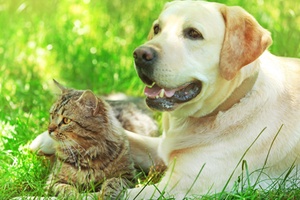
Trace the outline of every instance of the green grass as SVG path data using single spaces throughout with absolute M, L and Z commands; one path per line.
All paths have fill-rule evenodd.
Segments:
M 117 0 L 73 0 L 63 1 L 55 0 L 49 1 L 27 0 L 0 0 L 0 69 L 0 191 L 0 199 L 8 199 L 15 196 L 24 195 L 43 195 L 43 186 L 49 170 L 49 165 L 47 160 L 28 152 L 25 147 L 34 137 L 47 128 L 48 120 L 48 111 L 55 98 L 54 89 L 52 85 L 52 77 L 66 85 L 80 89 L 90 89 L 99 94 L 106 94 L 116 92 L 123 92 L 130 95 L 142 96 L 143 85 L 136 76 L 133 65 L 132 53 L 134 49 L 145 41 L 152 22 L 160 12 L 166 1 L 140 0 L 125 1 Z M 300 33 L 300 5 L 299 1 L 277 0 L 258 0 L 254 1 L 230 0 L 225 0 L 221 2 L 231 5 L 240 5 L 250 12 L 266 28 L 272 32 L 274 42 L 270 49 L 272 53 L 283 56 L 300 57 L 299 37 Z M 254 199 L 270 195 L 273 198 L 291 199 L 290 197 L 300 197 L 299 190 L 282 191 L 271 193 L 258 192 L 250 189 L 242 193 L 236 193 L 224 194 L 226 199 Z

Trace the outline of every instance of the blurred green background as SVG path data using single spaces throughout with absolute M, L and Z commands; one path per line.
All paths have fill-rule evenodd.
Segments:
M 137 77 L 133 65 L 132 53 L 134 49 L 145 41 L 152 23 L 156 18 L 167 1 L 139 0 L 122 1 L 117 0 L 0 0 L 0 141 L 0 200 L 24 194 L 42 194 L 42 188 L 47 172 L 47 162 L 25 150 L 24 146 L 38 134 L 47 128 L 48 120 L 48 111 L 55 98 L 54 90 L 52 82 L 53 78 L 67 86 L 79 89 L 90 89 L 101 95 L 118 92 L 122 92 L 134 96 L 143 96 L 143 85 Z M 273 39 L 273 44 L 270 48 L 271 52 L 277 55 L 295 57 L 300 57 L 299 41 L 300 37 L 300 1 L 288 0 L 254 0 L 250 1 L 238 0 L 225 0 L 220 2 L 230 5 L 237 5 L 241 6 L 251 13 L 265 28 L 271 31 Z

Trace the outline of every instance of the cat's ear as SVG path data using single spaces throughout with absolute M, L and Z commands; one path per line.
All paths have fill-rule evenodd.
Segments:
M 76 102 L 80 105 L 87 108 L 92 108 L 93 110 L 93 115 L 97 115 L 96 114 L 98 111 L 98 98 L 89 90 L 84 91 L 83 93 Z
M 62 94 L 67 92 L 69 90 L 67 88 L 62 85 L 54 79 L 53 80 L 54 84 L 61 90 Z

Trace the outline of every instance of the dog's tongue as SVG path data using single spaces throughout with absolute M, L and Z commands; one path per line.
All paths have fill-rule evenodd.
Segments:
M 175 94 L 176 90 L 176 89 L 169 90 L 163 89 L 156 84 L 151 87 L 151 88 L 147 86 L 145 88 L 144 93 L 147 97 L 151 98 L 162 97 L 166 97 L 170 98 L 171 97 Z M 163 96 L 160 96 L 162 92 L 163 92 Z

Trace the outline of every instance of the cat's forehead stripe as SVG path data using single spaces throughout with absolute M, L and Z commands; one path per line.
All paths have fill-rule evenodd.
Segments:
M 59 110 L 58 114 L 63 115 L 66 109 L 63 107 Z
M 57 104 L 57 106 L 54 111 L 56 113 L 58 113 L 63 107 L 64 109 L 64 106 L 71 100 L 69 98 L 65 99 L 67 98 L 63 98 L 61 103 Z M 61 115 L 63 113 L 62 111 Z

